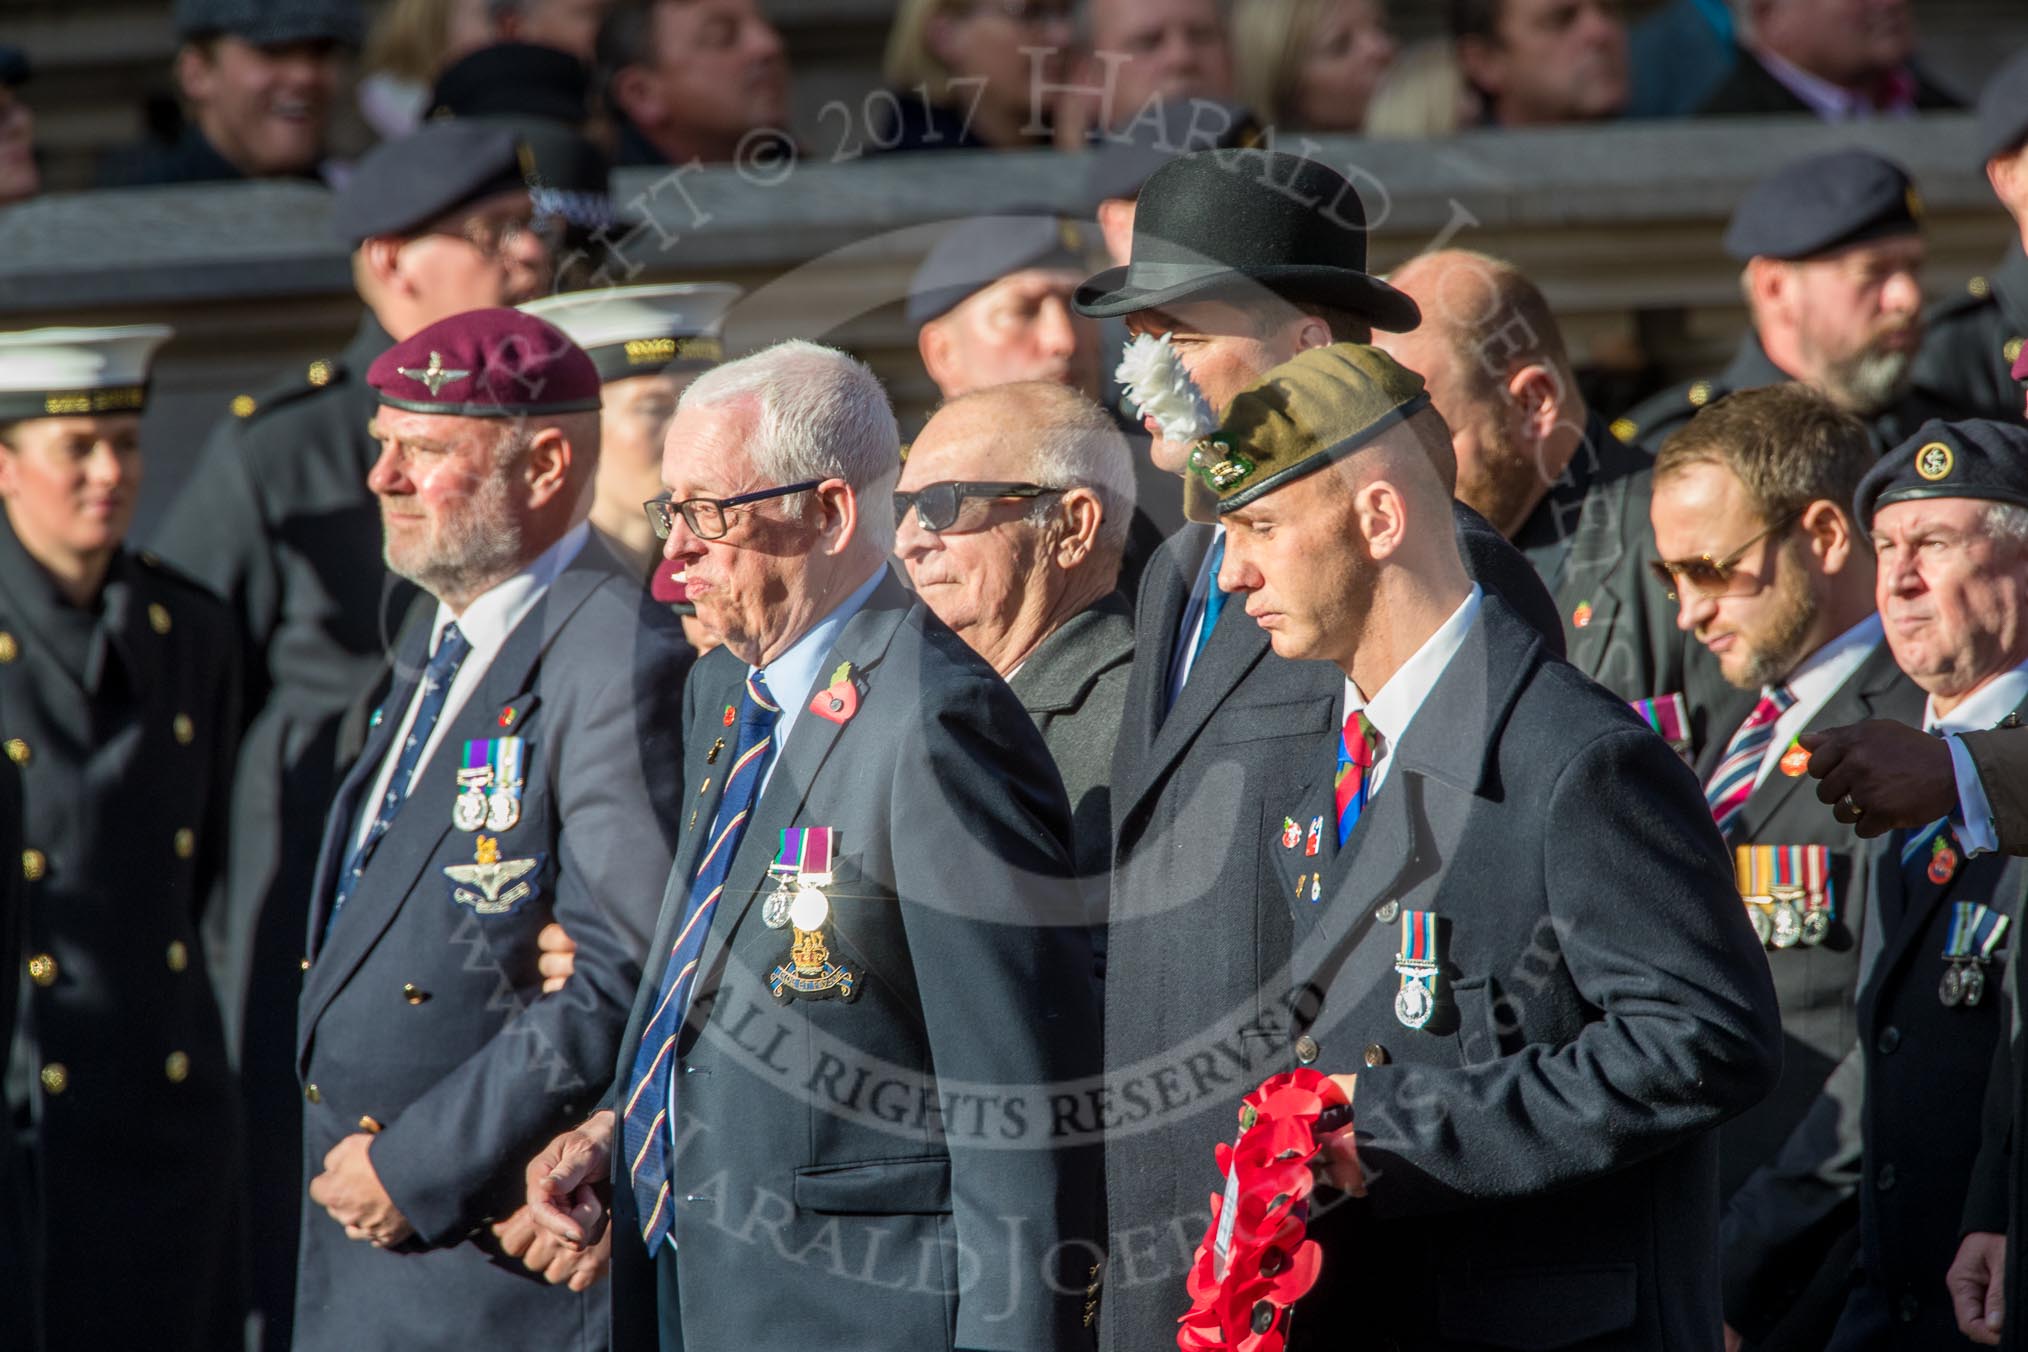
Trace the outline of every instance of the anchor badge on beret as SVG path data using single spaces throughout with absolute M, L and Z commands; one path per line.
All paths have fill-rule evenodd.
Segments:
M 422 369 L 397 367 L 398 373 L 426 386 L 432 396 L 438 395 L 444 385 L 471 376 L 471 371 L 444 367 L 441 353 L 433 350 L 430 354 L 428 367 Z

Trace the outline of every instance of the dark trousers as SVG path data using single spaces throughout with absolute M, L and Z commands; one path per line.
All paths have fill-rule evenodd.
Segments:
M 655 1280 L 660 1352 L 683 1352 L 684 1344 L 681 1320 L 676 1249 L 666 1241 L 655 1256 Z

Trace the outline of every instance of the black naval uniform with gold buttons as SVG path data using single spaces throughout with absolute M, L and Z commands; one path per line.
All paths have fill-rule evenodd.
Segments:
M 369 311 L 343 354 L 315 362 L 267 391 L 236 399 L 159 533 L 160 552 L 225 598 L 238 620 L 244 659 L 247 727 L 237 769 L 225 904 L 207 930 L 230 1038 L 237 1047 L 249 1117 L 263 1128 L 249 1136 L 253 1292 L 269 1328 L 286 1346 L 301 1192 L 299 1136 L 301 1105 L 294 1067 L 294 1028 L 308 903 L 325 814 L 345 769 L 337 748 L 340 723 L 373 684 L 415 589 L 385 570 L 378 507 L 364 480 L 378 450 L 365 431 L 378 402 L 365 370 L 393 341 Z
M 181 1348 L 209 1352 L 237 1333 L 239 1128 L 234 1086 L 198 931 L 221 877 L 237 718 L 238 656 L 230 617 L 212 596 L 144 555 L 117 554 L 94 610 L 73 606 L 0 522 L 0 744 L 23 780 L 23 845 L 8 865 L 23 879 L 27 913 L 22 1011 L 9 1062 L 7 1105 L 30 1166 L 31 1241 L 40 1248 L 50 1349 Z
M 9 1311 L 9 1338 L 25 1352 L 38 1352 L 43 1347 L 40 1331 L 40 1284 L 37 1278 L 37 1244 L 28 1224 L 30 1215 L 25 1147 L 10 1123 L 0 1134 L 0 1310 Z M 22 791 L 19 767 L 0 756 L 0 860 L 9 864 L 0 868 L 0 1049 L 6 1049 L 11 1066 L 20 990 L 24 977 L 26 926 L 25 881 L 11 861 L 18 859 L 23 848 Z M 0 703 L 0 719 L 5 717 L 5 705 Z
M 1616 435 L 1654 455 L 1665 440 L 1702 408 L 1733 392 L 1787 383 L 1795 379 L 1768 358 L 1756 332 L 1748 330 L 1727 367 L 1715 376 L 1685 382 L 1648 398 L 1611 425 Z M 1948 405 L 1929 393 L 1917 387 L 1883 411 L 1866 420 L 1877 450 L 1889 450 L 1908 438 L 1926 419 L 1965 417 L 1965 411 Z
M 2019 423 L 2024 417 L 2024 396 L 2021 384 L 2012 378 L 2011 369 L 2028 339 L 2028 251 L 2018 239 L 1999 266 L 1988 274 L 1971 278 L 1962 294 L 1940 303 L 1929 315 L 1927 335 L 1914 367 L 1916 386 L 1970 416 Z

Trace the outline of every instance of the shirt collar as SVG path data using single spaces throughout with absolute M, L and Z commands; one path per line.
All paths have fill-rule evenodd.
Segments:
M 509 636 L 584 546 L 590 532 L 586 523 L 580 521 L 518 573 L 487 591 L 468 605 L 462 615 L 456 615 L 440 600 L 432 633 L 431 654 L 435 652 L 446 627 L 455 621 L 474 654 L 495 655 Z
M 838 605 L 810 628 L 762 670 L 771 696 L 783 708 L 783 717 L 791 720 L 815 691 L 822 664 L 848 621 L 862 608 L 886 575 L 884 564 Z
M 1829 698 L 1884 638 L 1883 624 L 1876 611 L 1820 647 L 1800 664 L 1784 682 L 1798 704 L 1810 705 Z
M 1368 701 L 1349 678 L 1345 683 L 1347 711 L 1363 710 L 1369 723 L 1379 735 L 1384 749 L 1398 745 L 1408 726 L 1462 644 L 1481 607 L 1483 592 L 1475 582 L 1464 601 L 1453 613 Z
M 1936 717 L 1933 698 L 1925 701 L 1923 726 L 1925 730 L 1952 733 L 1992 729 L 2028 700 L 2028 662 L 1991 679 L 1943 718 Z
M 1756 48 L 1754 54 L 1773 77 L 1823 118 L 1833 121 L 1850 120 L 1871 116 L 1878 112 L 1904 112 L 1912 103 L 1911 84 L 1902 71 L 1882 82 L 1882 88 L 1892 92 L 1883 104 L 1867 93 L 1849 90 L 1806 71 L 1765 48 Z

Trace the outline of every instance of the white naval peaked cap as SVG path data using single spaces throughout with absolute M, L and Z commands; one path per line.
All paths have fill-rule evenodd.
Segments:
M 740 287 L 721 283 L 680 283 L 599 288 L 541 298 L 521 305 L 519 309 L 557 326 L 591 356 L 603 382 L 668 370 L 700 370 L 723 361 L 722 327 L 728 310 L 743 293 Z
M 109 327 L 55 327 L 0 334 L 0 420 L 138 412 L 145 408 L 151 362 L 157 349 L 173 335 L 173 329 L 163 325 L 133 325 Z

